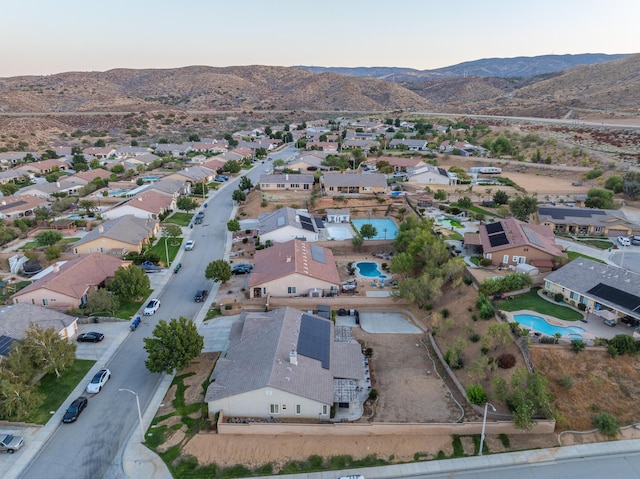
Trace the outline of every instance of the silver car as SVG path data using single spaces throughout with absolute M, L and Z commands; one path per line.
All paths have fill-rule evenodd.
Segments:
M 0 451 L 5 452 L 11 454 L 18 450 L 22 447 L 24 443 L 24 439 L 20 436 L 16 436 L 12 434 L 7 434 L 3 436 L 5 437 L 0 436 Z

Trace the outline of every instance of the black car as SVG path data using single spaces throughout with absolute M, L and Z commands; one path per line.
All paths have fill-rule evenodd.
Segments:
M 104 334 L 97 332 L 86 332 L 88 333 L 83 333 L 78 335 L 77 340 L 79 342 L 98 342 L 103 340 L 104 338 Z
M 348 314 L 347 310 L 343 308 L 339 308 L 337 312 L 338 316 L 347 316 Z
M 208 291 L 206 290 L 198 290 L 194 298 L 195 302 L 203 302 L 206 298 L 208 295 Z
M 253 268 L 253 265 L 244 263 L 240 264 L 237 264 L 232 266 L 231 270 L 232 274 L 236 275 L 241 274 L 247 274 L 251 272 Z
M 81 396 L 74 400 L 68 408 L 64 415 L 63 420 L 62 418 L 63 423 L 71 423 L 76 421 L 78 417 L 86 406 L 87 406 L 88 402 L 87 397 Z

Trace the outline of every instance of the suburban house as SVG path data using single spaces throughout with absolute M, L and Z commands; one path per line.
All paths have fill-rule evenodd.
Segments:
M 135 157 L 143 156 L 151 153 L 152 149 L 147 147 L 131 146 L 122 146 L 116 148 L 115 156 L 121 159 L 125 159 Z
M 350 209 L 346 208 L 337 209 L 333 208 L 326 208 L 326 221 L 330 223 L 350 223 Z
M 372 160 L 368 160 L 365 165 L 372 166 L 376 166 L 380 162 L 386 162 L 392 167 L 394 172 L 407 172 L 409 169 L 421 167 L 425 165 L 425 163 L 420 157 L 414 158 L 408 158 L 392 156 L 382 156 Z
M 70 178 L 76 178 L 83 181 L 87 184 L 91 182 L 97 178 L 101 178 L 103 180 L 109 180 L 111 176 L 111 172 L 101 168 L 91 169 L 93 170 L 81 171 L 76 173 Z
M 311 190 L 314 183 L 314 176 L 309 174 L 270 174 L 268 175 L 261 175 L 259 183 L 261 191 L 288 190 Z
M 226 417 L 277 418 L 289 418 L 330 420 L 332 407 L 345 408 L 351 411 L 362 411 L 361 390 L 367 391 L 366 372 L 366 363 L 359 344 L 353 338 L 340 341 L 335 338 L 333 321 L 289 307 L 264 312 L 255 313 L 244 312 L 233 326 L 229 346 L 224 357 L 218 360 L 212 374 L 205 396 L 210 417 L 221 411 Z
M 155 146 L 154 153 L 161 156 L 168 155 L 175 157 L 179 157 L 185 155 L 190 149 L 190 143 L 175 144 L 171 143 L 172 144 L 156 144 Z
M 546 276 L 545 281 L 545 289 L 552 293 L 560 293 L 564 296 L 564 300 L 574 305 L 584 304 L 587 311 L 592 312 L 606 319 L 611 319 L 615 321 L 622 317 L 629 316 L 640 321 L 640 274 L 612 265 L 600 263 L 583 257 L 579 257 Z
M 629 236 L 635 234 L 640 234 L 640 225 L 633 223 L 620 210 L 606 210 L 587 208 L 561 207 L 545 206 L 538 208 L 537 223 L 551 227 L 555 233 L 563 233 L 579 235 L 616 237 L 617 236 Z
M 191 187 L 190 183 L 182 180 L 174 179 L 161 179 L 160 181 L 154 182 L 148 184 L 142 185 L 136 193 L 141 192 L 152 191 L 167 195 L 177 199 L 179 196 L 191 194 Z
M 18 304 L 4 305 L 0 306 L 0 361 L 10 353 L 13 344 L 22 340 L 26 337 L 26 333 L 31 324 L 39 326 L 46 330 L 51 328 L 63 338 L 68 339 L 74 336 L 78 331 L 77 325 L 78 317 L 71 316 L 60 312 L 35 305 L 27 303 L 16 303 Z
M 45 175 L 50 173 L 56 169 L 62 171 L 68 169 L 68 165 L 64 162 L 57 159 L 51 159 L 42 161 L 27 163 L 18 167 L 15 169 L 24 173 L 29 173 L 33 175 Z
M 148 165 L 152 163 L 157 160 L 161 160 L 161 157 L 156 155 L 152 153 L 145 153 L 140 155 L 130 156 L 124 158 L 124 164 L 131 167 L 135 167 L 139 165 Z
M 191 184 L 200 183 L 208 183 L 212 182 L 216 173 L 215 171 L 203 166 L 190 166 L 179 171 L 165 176 L 164 179 L 176 179 L 190 182 Z
M 137 195 L 122 202 L 111 209 L 101 213 L 101 216 L 106 219 L 111 219 L 122 216 L 129 215 L 133 215 L 142 218 L 158 219 L 159 215 L 176 209 L 176 200 L 172 196 L 154 191 L 148 191 Z
M 444 168 L 437 167 L 426 163 L 425 165 L 413 168 L 409 168 L 407 171 L 408 175 L 408 181 L 410 182 L 429 185 L 429 184 L 440 185 L 453 185 L 457 184 L 458 179 L 456 174 L 447 172 Z
M 389 187 L 387 183 L 385 175 L 377 174 L 344 173 L 346 174 L 336 173 L 325 173 L 321 178 L 321 183 L 323 195 L 334 196 L 338 196 L 348 194 L 385 194 L 389 192 Z
M 270 212 L 260 214 L 258 217 L 258 231 L 260 236 L 261 242 L 283 243 L 294 239 L 301 239 L 305 241 L 314 242 L 323 239 L 325 231 L 322 219 L 316 218 L 305 210 L 298 210 L 288 207 L 284 207 Z
M 460 156 L 482 156 L 480 157 L 490 156 L 490 151 L 480 146 L 474 145 L 464 141 L 456 141 L 444 140 L 439 146 L 440 153 L 448 154 L 452 154 Z
M 17 196 L 29 195 L 47 199 L 55 200 L 54 194 L 63 193 L 70 195 L 78 194 L 78 190 L 86 185 L 89 182 L 74 176 L 61 177 L 55 182 L 39 182 L 20 189 L 16 194 Z
M 214 157 L 212 158 L 207 158 L 207 159 L 203 161 L 202 166 L 203 166 L 215 172 L 219 170 L 225 165 L 226 161 L 222 159 L 219 158 L 221 157 Z
M 256 252 L 254 258 L 254 269 L 249 278 L 249 290 L 251 298 L 271 296 L 284 297 L 308 296 L 313 297 L 333 296 L 337 294 L 341 284 L 336 264 L 330 249 L 296 239 L 283 243 L 276 243 L 270 247 Z
M 50 203 L 45 199 L 30 195 L 23 195 L 16 197 L 4 197 L 0 198 L 0 219 L 13 219 L 32 215 L 34 210 L 37 208 L 43 207 L 48 208 Z
M 340 146 L 338 142 L 334 142 L 324 141 L 325 142 L 317 141 L 308 141 L 305 148 L 307 150 L 317 150 L 326 152 L 331 153 L 337 153 L 339 150 L 339 146 Z
M 342 144 L 342 149 L 361 149 L 364 151 L 369 151 L 372 149 L 379 149 L 380 145 L 379 141 L 371 139 L 363 139 L 357 138 L 355 139 L 345 139 Z
M 0 168 L 2 169 L 9 168 L 18 164 L 24 162 L 27 155 L 31 155 L 32 158 L 37 159 L 39 156 L 37 152 L 26 152 L 0 152 Z
M 87 302 L 87 296 L 90 291 L 105 286 L 109 279 L 113 278 L 116 270 L 120 267 L 128 264 L 117 257 L 99 253 L 87 254 L 62 263 L 57 263 L 51 268 L 51 272 L 41 277 L 11 296 L 12 303 L 29 303 L 59 310 L 77 309 Z
M 107 147 L 87 147 L 82 150 L 83 155 L 100 159 L 105 159 L 116 156 L 117 152 L 115 148 Z
M 23 181 L 23 175 L 26 173 L 14 169 L 4 171 L 0 171 L 0 184 L 6 184 L 10 182 L 19 183 Z
M 73 250 L 75 254 L 89 254 L 97 252 L 118 256 L 122 256 L 130 252 L 141 253 L 143 246 L 150 244 L 151 239 L 157 236 L 159 229 L 159 223 L 156 219 L 141 218 L 131 215 L 125 215 L 107 221 L 96 226 L 81 239 L 73 244 Z
M 481 252 L 486 259 L 490 259 L 493 265 L 498 267 L 514 269 L 516 265 L 525 263 L 536 267 L 541 271 L 550 271 L 553 267 L 555 258 L 567 258 L 566 254 L 556 242 L 553 232 L 548 226 L 540 225 L 533 225 L 522 222 L 514 218 L 508 218 L 503 220 L 488 224 L 480 225 L 478 234 L 469 233 L 465 234 L 464 241 L 466 246 L 481 246 Z
M 389 148 L 396 149 L 405 149 L 411 151 L 421 151 L 428 150 L 428 144 L 427 140 L 410 139 L 404 138 L 406 139 L 392 139 L 389 143 Z
M 306 171 L 329 170 L 330 167 L 321 164 L 328 155 L 322 152 L 314 151 L 314 152 L 303 154 L 298 157 L 286 166 L 287 168 L 293 171 L 297 171 L 302 172 Z

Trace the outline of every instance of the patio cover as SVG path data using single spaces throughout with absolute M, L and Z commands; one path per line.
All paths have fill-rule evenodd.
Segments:
M 601 309 L 596 311 L 595 310 L 595 314 L 603 318 L 603 319 L 607 319 L 618 320 L 619 318 L 613 311 Z

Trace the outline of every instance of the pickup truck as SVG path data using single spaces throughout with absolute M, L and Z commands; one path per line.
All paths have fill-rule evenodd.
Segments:
M 154 263 L 150 261 L 146 261 L 140 265 L 139 266 L 141 269 L 147 273 L 151 273 L 158 272 L 162 271 L 162 268 L 154 264 Z

